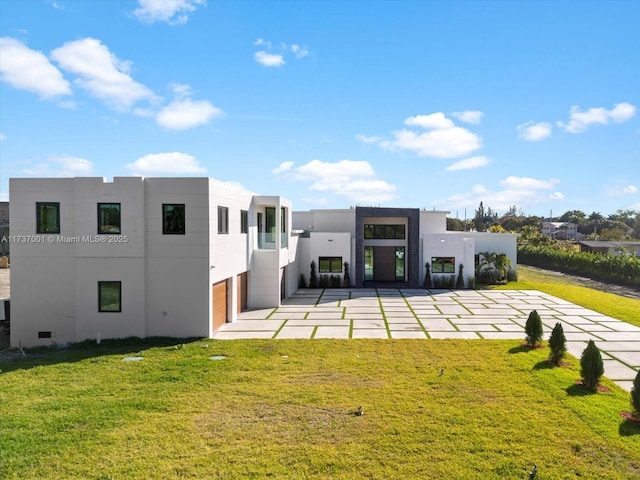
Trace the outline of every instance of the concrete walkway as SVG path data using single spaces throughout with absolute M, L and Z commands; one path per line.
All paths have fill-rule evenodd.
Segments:
M 535 309 L 541 316 L 544 327 L 544 339 L 548 340 L 551 331 L 557 322 L 562 323 L 569 353 L 579 359 L 589 339 L 593 339 L 600 350 L 605 364 L 605 375 L 627 391 L 631 390 L 633 381 L 640 367 L 640 328 L 538 291 L 517 291 L 433 290 L 395 288 L 373 289 L 300 289 L 293 296 L 286 299 L 280 308 L 246 311 L 239 314 L 237 322 L 225 324 L 213 337 L 219 339 L 275 338 L 280 339 L 354 338 L 415 339 L 525 339 L 524 326 L 530 312 Z

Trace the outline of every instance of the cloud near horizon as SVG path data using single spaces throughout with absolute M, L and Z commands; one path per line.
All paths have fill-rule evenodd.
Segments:
M 342 196 L 355 203 L 376 204 L 385 202 L 396 198 L 396 186 L 376 178 L 376 174 L 370 163 L 365 161 L 341 160 L 333 163 L 313 160 L 299 167 L 294 167 L 294 162 L 284 162 L 272 170 L 273 174 L 281 176 L 285 180 L 310 184 L 307 190 L 321 192 L 329 192 L 334 195 Z
M 52 155 L 47 162 L 37 164 L 29 168 L 23 169 L 21 173 L 30 177 L 71 177 L 94 176 L 94 164 L 90 161 L 82 158 L 69 155 Z
M 164 152 L 166 153 L 148 154 L 124 166 L 131 171 L 133 176 L 148 176 L 155 175 L 160 176 L 183 175 L 187 176 L 192 175 L 200 175 L 205 173 L 207 169 L 201 165 L 195 157 L 181 152 Z
M 451 196 L 445 199 L 439 200 L 436 204 L 451 208 L 462 208 L 473 209 L 477 207 L 481 201 L 486 205 L 497 211 L 507 211 L 511 206 L 516 205 L 521 208 L 529 207 L 539 203 L 563 200 L 564 196 L 561 192 L 553 190 L 560 180 L 555 179 L 542 180 L 526 177 L 509 176 L 499 182 L 502 189 L 493 190 L 481 184 L 476 184 L 468 192 Z

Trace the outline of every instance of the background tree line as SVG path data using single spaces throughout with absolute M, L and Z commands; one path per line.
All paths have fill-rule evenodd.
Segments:
M 514 205 L 510 207 L 506 213 L 500 216 L 495 210 L 485 206 L 480 201 L 479 207 L 475 210 L 473 218 L 465 220 L 454 218 L 447 218 L 447 229 L 455 231 L 468 231 L 473 230 L 483 232 L 488 231 L 521 233 L 521 241 L 536 245 L 556 242 L 547 235 L 542 234 L 542 224 L 549 221 L 556 222 L 569 222 L 577 225 L 578 232 L 583 233 L 588 240 L 617 241 L 640 241 L 640 212 L 632 210 L 618 210 L 614 213 L 607 216 L 595 211 L 588 215 L 580 210 L 571 210 L 553 218 L 528 215 L 524 215 L 521 209 Z

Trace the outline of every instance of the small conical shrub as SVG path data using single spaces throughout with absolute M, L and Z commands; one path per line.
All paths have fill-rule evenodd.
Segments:
M 604 366 L 600 351 L 592 340 L 589 340 L 588 344 L 582 354 L 580 362 L 581 368 L 581 373 L 583 384 L 586 388 L 594 390 L 597 388 L 600 378 L 604 373 Z
M 634 379 L 633 386 L 631 392 L 631 402 L 634 412 L 637 417 L 640 417 L 640 370 Z
M 343 265 L 344 267 L 343 288 L 349 288 L 351 285 L 349 270 L 349 263 L 345 261 Z
M 432 283 L 429 263 L 425 263 L 425 270 L 424 287 L 425 289 L 429 289 L 433 287 Z
M 459 271 L 456 283 L 456 288 L 458 289 L 462 289 L 464 288 L 464 284 L 463 269 L 464 268 L 463 264 L 459 264 Z
M 533 310 L 529 315 L 525 325 L 526 343 L 532 347 L 536 346 L 541 342 L 543 334 L 543 329 L 542 325 L 541 318 L 537 310 Z
M 318 280 L 316 272 L 316 266 L 315 261 L 311 261 L 310 268 L 310 272 L 309 287 L 312 288 L 318 288 Z
M 549 341 L 549 346 L 551 351 L 550 358 L 550 362 L 559 367 L 561 361 L 564 356 L 566 352 L 566 338 L 564 334 L 562 325 L 558 321 L 552 331 Z
M 303 273 L 301 273 L 299 277 L 298 288 L 307 288 L 307 284 L 306 279 Z

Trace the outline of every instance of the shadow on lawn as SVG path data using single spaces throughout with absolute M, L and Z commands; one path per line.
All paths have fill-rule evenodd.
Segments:
M 64 363 L 72 363 L 91 358 L 109 355 L 121 355 L 125 356 L 139 354 L 143 351 L 151 348 L 168 347 L 195 342 L 202 338 L 147 337 L 149 338 L 129 337 L 130 338 L 102 340 L 99 345 L 93 340 L 88 340 L 63 346 L 40 347 L 23 349 L 26 355 L 22 355 L 18 349 L 14 349 L 10 352 L 0 353 L 0 375 L 17 370 L 24 370 L 40 366 L 46 366 Z
M 640 435 L 640 423 L 627 419 L 626 419 L 619 425 L 619 435 L 623 436 L 627 436 Z

